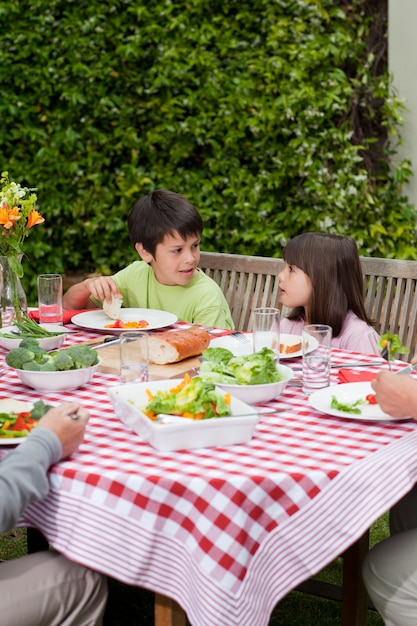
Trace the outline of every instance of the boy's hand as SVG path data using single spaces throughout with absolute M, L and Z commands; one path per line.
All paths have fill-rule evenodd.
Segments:
M 103 301 L 107 300 L 110 303 L 114 295 L 120 297 L 120 293 L 116 284 L 112 278 L 108 276 L 101 276 L 99 277 L 94 277 L 86 279 L 84 283 L 86 287 L 90 293 L 96 300 Z

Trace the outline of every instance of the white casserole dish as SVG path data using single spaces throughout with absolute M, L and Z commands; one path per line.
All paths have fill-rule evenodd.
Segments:
M 154 393 L 160 390 L 166 391 L 178 385 L 182 378 L 141 383 L 136 383 L 115 386 L 108 389 L 108 393 L 116 413 L 120 420 L 133 431 L 155 448 L 162 451 L 169 451 L 202 447 L 224 446 L 228 445 L 248 442 L 251 438 L 255 427 L 259 419 L 258 413 L 252 407 L 236 398 L 231 397 L 231 416 L 199 420 L 193 420 L 183 417 L 183 422 L 167 423 L 153 421 L 141 411 L 148 403 L 147 389 Z M 221 389 L 217 388 L 220 394 L 226 394 Z

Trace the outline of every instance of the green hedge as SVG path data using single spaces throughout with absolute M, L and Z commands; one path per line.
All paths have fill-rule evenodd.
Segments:
M 200 209 L 205 221 L 203 249 L 278 256 L 287 239 L 308 229 L 350 234 L 357 239 L 362 255 L 416 258 L 415 210 L 402 195 L 401 187 L 411 174 L 409 162 L 390 170 L 390 158 L 395 149 L 396 127 L 401 120 L 401 108 L 384 71 L 375 74 L 364 1 L 345 2 L 330 0 L 187 0 L 123 0 L 104 2 L 100 0 L 0 1 L 0 130 L 1 170 L 8 170 L 12 179 L 38 189 L 39 207 L 47 222 L 27 239 L 26 288 L 32 293 L 37 272 L 115 271 L 136 256 L 127 239 L 126 217 L 135 199 L 155 188 L 164 187 L 184 194 Z M 362 119 L 376 125 L 380 132 L 358 140 L 352 119 L 358 109 Z M 371 168 L 365 157 L 378 148 Z

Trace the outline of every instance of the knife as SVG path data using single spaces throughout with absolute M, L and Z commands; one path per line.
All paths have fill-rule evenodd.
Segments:
M 339 364 L 335 364 L 333 363 L 329 366 L 333 369 L 353 368 L 357 367 L 361 367 L 382 366 L 386 361 L 370 361 L 368 362 L 354 362 Z M 295 371 L 301 371 L 303 367 L 291 367 Z
M 169 377 L 169 379 L 183 378 L 186 374 L 190 376 L 192 378 L 199 375 L 199 370 L 195 368 L 192 368 L 184 372 L 177 373 Z
M 121 338 L 117 336 L 113 337 L 109 337 L 104 339 L 103 343 L 94 346 L 94 349 L 99 349 L 105 347 L 109 347 L 109 344 L 114 345 L 116 345 L 120 343 Z
M 401 375 L 406 374 L 410 374 L 416 370 L 417 370 L 417 362 L 416 364 L 412 364 L 405 368 L 403 368 L 396 372 L 395 374 Z

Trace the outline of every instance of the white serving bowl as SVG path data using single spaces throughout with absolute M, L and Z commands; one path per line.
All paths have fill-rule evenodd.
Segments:
M 51 332 L 59 332 L 63 334 L 42 338 L 37 338 L 38 343 L 44 350 L 48 351 L 55 350 L 61 347 L 65 340 L 68 333 L 65 330 L 62 326 L 50 324 L 40 324 L 41 327 Z M 8 326 L 0 329 L 0 345 L 7 350 L 11 350 L 19 347 L 22 338 L 18 336 L 15 338 L 4 337 L 4 334 L 10 334 L 13 332 L 18 332 L 18 328 L 15 326 Z
M 220 417 L 201 420 L 193 420 L 185 418 L 171 423 L 164 423 L 151 420 L 142 410 L 149 403 L 149 398 L 145 390 L 149 389 L 153 394 L 160 390 L 166 391 L 178 385 L 183 379 L 179 378 L 141 383 L 134 383 L 115 386 L 108 389 L 108 394 L 112 402 L 116 414 L 124 424 L 155 448 L 162 451 L 169 451 L 205 447 L 222 446 L 248 442 L 259 419 L 259 414 L 249 406 L 236 398 L 231 397 L 231 415 L 226 417 Z M 218 387 L 219 393 L 223 393 Z
M 53 392 L 68 391 L 76 389 L 82 386 L 90 381 L 98 367 L 99 363 L 90 367 L 72 370 L 49 372 L 35 371 L 12 368 L 16 373 L 24 384 L 38 391 L 47 392 Z
M 265 403 L 278 397 L 283 391 L 288 383 L 294 376 L 293 370 L 289 367 L 280 364 L 276 366 L 284 378 L 282 381 L 264 384 L 248 385 L 244 385 L 215 383 L 226 392 L 230 393 L 234 397 L 248 404 Z

